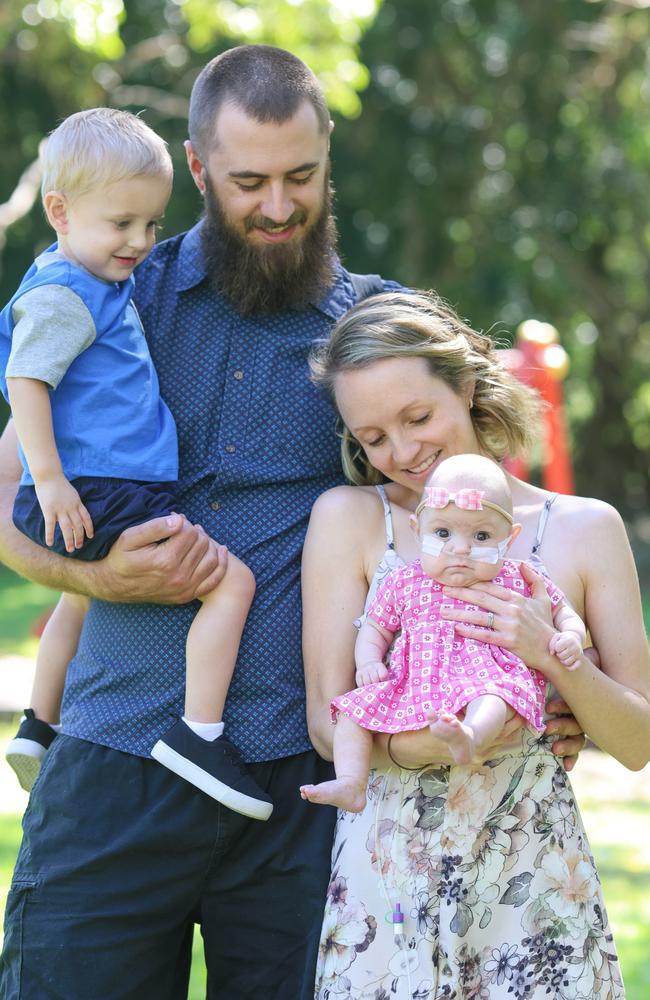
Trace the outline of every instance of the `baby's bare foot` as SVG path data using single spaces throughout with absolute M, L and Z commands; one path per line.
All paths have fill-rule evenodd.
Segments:
M 319 804 L 329 804 L 345 810 L 357 813 L 363 811 L 366 803 L 366 789 L 365 784 L 345 775 L 332 780 L 314 785 L 303 785 L 300 789 L 300 793 L 303 799 Z
M 459 720 L 455 715 L 444 712 L 437 713 L 432 711 L 427 714 L 430 730 L 437 738 L 441 739 L 447 744 L 454 760 L 458 764 L 469 764 L 473 757 L 475 748 L 474 737 L 472 729 Z

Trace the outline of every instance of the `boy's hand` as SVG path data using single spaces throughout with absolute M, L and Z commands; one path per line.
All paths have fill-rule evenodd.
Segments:
M 35 492 L 44 517 L 46 545 L 52 546 L 54 542 L 55 527 L 58 522 L 68 553 L 82 547 L 86 538 L 91 539 L 94 533 L 92 521 L 76 490 L 62 474 L 35 484 Z
M 388 670 L 384 663 L 380 661 L 370 662 L 361 667 L 356 670 L 355 680 L 358 687 L 362 687 L 374 683 L 386 680 L 389 675 Z
M 576 635 L 571 632 L 556 632 L 551 638 L 549 642 L 549 652 L 557 656 L 566 668 L 571 670 L 576 668 L 580 659 L 582 652 L 582 647 Z

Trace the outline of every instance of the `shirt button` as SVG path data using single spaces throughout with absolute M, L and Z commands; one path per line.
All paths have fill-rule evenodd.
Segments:
M 230 444 L 225 447 L 226 452 L 230 454 L 234 454 L 236 451 L 236 449 L 234 445 Z
M 234 373 L 234 377 L 235 379 L 240 381 L 244 378 L 244 374 L 242 370 L 236 370 Z
M 218 500 L 214 500 L 210 502 L 210 506 L 212 510 L 216 512 L 220 510 L 221 509 L 221 505 L 219 501 Z

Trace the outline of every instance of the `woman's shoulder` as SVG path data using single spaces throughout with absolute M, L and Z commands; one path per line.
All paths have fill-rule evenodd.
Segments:
M 367 580 L 371 579 L 386 550 L 387 542 L 385 511 L 376 488 L 371 486 L 340 486 L 329 490 L 319 496 L 313 506 L 308 529 L 306 547 L 310 549 L 326 546 L 333 563 L 352 569 L 360 567 L 363 575 Z
M 552 506 L 551 515 L 554 522 L 560 522 L 568 527 L 580 526 L 580 533 L 585 530 L 591 531 L 595 528 L 623 527 L 623 522 L 621 516 L 614 506 L 604 501 L 594 498 L 562 494 L 557 494 Z
M 553 526 L 554 531 L 565 529 L 573 531 L 578 527 L 580 535 L 585 528 L 590 531 L 594 528 L 618 525 L 622 527 L 622 519 L 615 507 L 604 501 L 595 498 L 550 492 L 535 486 L 517 482 L 516 519 L 538 526 L 545 507 L 548 506 L 548 524 Z M 513 489 L 513 501 L 516 496 Z
M 355 539 L 357 543 L 365 537 L 374 538 L 385 535 L 384 524 L 384 511 L 381 499 L 375 487 L 371 486 L 354 486 L 342 485 L 331 489 L 320 495 L 313 505 L 310 520 L 310 533 L 317 531 L 336 532 L 339 537 L 346 536 Z
M 584 588 L 589 580 L 600 575 L 606 566 L 611 574 L 617 572 L 622 567 L 628 568 L 629 556 L 629 542 L 623 521 L 617 510 L 610 504 L 599 499 L 569 495 L 558 495 L 551 506 L 547 528 L 543 537 L 540 556 L 552 579 L 568 595 L 573 594 L 574 607 L 576 599 L 575 588 Z M 567 575 L 570 567 L 574 573 Z
M 312 508 L 312 518 L 329 518 L 335 516 L 358 517 L 360 513 L 367 513 L 375 510 L 378 516 L 383 516 L 383 509 L 377 489 L 373 486 L 361 486 L 341 485 L 328 490 L 318 496 Z

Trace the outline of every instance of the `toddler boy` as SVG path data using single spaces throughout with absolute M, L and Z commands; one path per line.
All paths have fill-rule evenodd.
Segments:
M 0 387 L 10 403 L 19 441 L 23 474 L 14 507 L 14 525 L 32 540 L 71 558 L 102 559 L 125 528 L 175 512 L 178 469 L 176 428 L 170 412 L 160 396 L 157 376 L 132 298 L 134 269 L 150 252 L 172 189 L 172 164 L 164 141 L 136 115 L 99 107 L 70 116 L 49 137 L 44 156 L 43 207 L 58 240 L 36 259 L 0 316 Z M 153 747 L 151 756 L 226 806 L 252 818 L 268 820 L 273 804 L 247 773 L 235 747 L 223 737 L 222 713 L 244 626 L 256 585 L 251 570 L 230 554 L 225 576 L 217 588 L 205 597 L 187 635 L 185 714 Z M 75 655 L 89 601 L 80 595 L 63 594 L 46 628 L 40 644 L 31 704 L 6 755 L 24 788 L 31 789 L 46 753 L 60 727 L 59 714 L 68 663 Z

